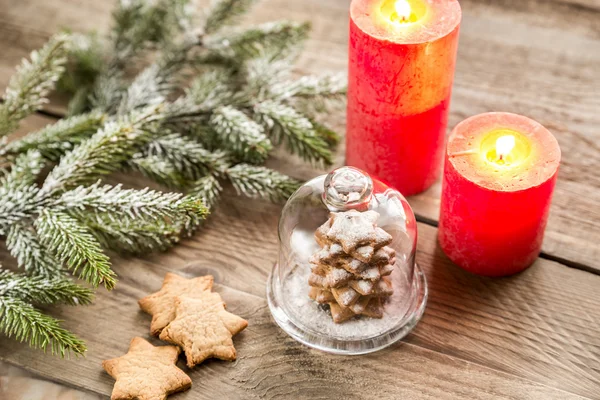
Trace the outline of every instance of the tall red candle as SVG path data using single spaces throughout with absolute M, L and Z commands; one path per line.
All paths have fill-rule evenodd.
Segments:
M 449 104 L 455 66 L 461 10 L 457 0 L 353 0 L 350 9 L 349 68 L 347 120 L 346 162 L 382 179 L 407 196 L 422 192 L 434 183 L 438 176 L 441 164 Z
M 521 271 L 533 263 L 540 252 L 560 161 L 560 149 L 554 136 L 540 124 L 523 116 L 507 113 L 488 113 L 472 117 L 457 125 L 448 139 L 443 180 L 439 230 L 439 240 L 441 247 L 451 260 L 468 271 L 487 276 L 505 276 Z

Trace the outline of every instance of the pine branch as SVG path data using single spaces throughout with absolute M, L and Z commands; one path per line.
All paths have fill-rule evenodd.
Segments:
M 287 57 L 292 52 L 297 52 L 308 36 L 310 28 L 310 23 L 299 23 L 291 21 L 277 21 L 262 24 L 245 29 L 241 29 L 225 32 L 207 37 L 204 42 L 209 54 L 205 55 L 206 60 L 219 58 L 230 63 L 237 63 L 266 54 L 270 55 L 273 60 Z
M 211 34 L 218 31 L 224 26 L 233 24 L 242 15 L 246 13 L 253 4 L 255 0 L 213 0 L 207 15 L 204 27 L 204 34 Z
M 93 292 L 89 289 L 75 283 L 69 279 L 60 277 L 47 277 L 35 276 L 33 277 L 0 270 L 0 297 L 7 297 L 21 300 L 29 303 L 46 304 L 55 304 L 60 303 L 72 305 L 83 305 L 90 304 L 93 299 Z
M 59 325 L 59 321 L 42 313 L 31 305 L 19 299 L 8 297 L 0 296 L 0 330 L 9 338 L 13 337 L 20 342 L 28 342 L 30 347 L 37 348 L 45 351 L 50 347 L 51 353 L 64 357 L 72 353 L 79 355 L 83 354 L 86 350 L 85 343 Z
M 190 203 L 188 198 L 179 193 L 163 193 L 146 188 L 141 190 L 123 189 L 121 185 L 114 186 L 97 183 L 88 187 L 82 186 L 65 193 L 60 196 L 53 205 L 54 210 L 58 209 L 70 214 L 79 220 L 90 213 L 101 214 L 106 214 L 118 224 L 142 219 L 150 222 L 161 219 L 167 221 L 176 221 L 191 217 L 201 219 L 205 217 L 206 211 L 202 203 Z
M 47 247 L 56 257 L 66 264 L 68 269 L 81 278 L 96 287 L 102 283 L 109 290 L 113 289 L 116 282 L 115 275 L 110 266 L 109 258 L 103 253 L 99 243 L 85 226 L 69 215 L 62 212 L 58 212 L 45 209 L 34 222 L 35 226 L 43 245 Z
M 173 189 L 184 189 L 188 182 L 181 172 L 175 167 L 171 161 L 161 156 L 153 155 L 144 156 L 139 154 L 133 157 L 128 163 L 129 167 L 140 172 L 148 178 L 160 184 Z
M 184 223 L 178 223 L 166 222 L 160 219 L 155 221 L 141 220 L 129 220 L 125 222 L 116 221 L 113 217 L 107 214 L 94 214 L 85 216 L 85 224 L 104 247 L 121 253 L 132 254 L 146 254 L 155 250 L 163 251 L 171 247 L 179 242 L 183 232 Z
M 21 222 L 11 225 L 6 238 L 6 245 L 11 255 L 16 258 L 20 268 L 24 268 L 28 274 L 47 278 L 59 276 L 62 272 L 62 263 L 53 257 L 47 248 L 42 244 L 33 227 Z
M 126 85 L 123 80 L 123 71 L 111 69 L 102 74 L 97 78 L 93 89 L 89 97 L 89 102 L 92 108 L 100 110 L 108 113 L 112 113 L 116 112 L 116 107 L 120 102 Z
M 141 165 L 143 168 L 150 165 L 150 161 L 156 163 L 159 168 L 150 168 L 151 174 L 156 174 L 156 171 L 164 171 L 163 164 L 167 165 L 166 173 L 157 173 L 162 177 L 161 182 L 173 187 L 182 187 L 182 183 L 194 181 L 210 173 L 224 170 L 228 164 L 228 155 L 222 151 L 209 151 L 197 141 L 180 135 L 176 133 L 172 133 L 150 142 L 142 152 L 134 156 L 132 161 L 135 166 Z M 143 160 L 149 158 L 148 162 Z
M 0 235 L 6 235 L 12 225 L 32 216 L 42 207 L 47 204 L 47 199 L 39 195 L 39 188 L 34 185 L 19 188 L 0 186 Z
M 256 105 L 253 109 L 257 118 L 265 127 L 276 144 L 285 143 L 289 151 L 300 156 L 307 161 L 316 162 L 321 162 L 328 164 L 332 164 L 332 155 L 326 142 L 316 131 L 310 120 L 296 111 L 292 107 L 272 101 L 265 101 Z
M 144 144 L 150 140 L 152 132 L 144 126 L 164 118 L 160 111 L 163 106 L 157 105 L 131 114 L 116 121 L 110 121 L 101 129 L 89 139 L 65 155 L 60 162 L 49 174 L 42 187 L 42 193 L 48 194 L 66 190 L 84 184 L 96 181 L 101 177 L 118 169 Z
M 62 75 L 57 84 L 57 89 L 65 93 L 74 94 L 83 89 L 89 90 L 93 83 L 102 72 L 105 67 L 105 60 L 106 54 L 101 40 L 96 33 L 82 34 L 69 32 L 70 42 L 66 67 L 66 73 Z
M 171 5 L 182 0 L 160 0 L 153 2 L 141 0 L 120 0 L 117 7 L 113 13 L 113 19 L 114 23 L 111 35 L 113 44 L 113 59 L 110 63 L 116 67 L 120 67 L 144 50 L 151 44 L 169 40 L 175 29 L 170 18 L 172 9 Z
M 0 187 L 18 189 L 33 185 L 39 176 L 45 165 L 45 163 L 41 155 L 38 151 L 32 150 L 17 157 L 12 165 L 10 172 L 0 178 Z
M 158 60 L 140 72 L 129 86 L 127 90 L 121 98 L 117 113 L 120 114 L 125 114 L 139 108 L 145 107 L 163 102 L 166 98 L 168 94 L 176 88 L 177 78 L 177 73 L 187 64 L 189 51 L 198 42 L 194 37 L 190 36 L 183 39 L 180 43 L 168 45 L 164 50 Z
M 314 128 L 316 133 L 330 146 L 335 146 L 339 143 L 341 139 L 340 135 L 331 129 L 324 125 L 312 119 L 310 121 Z
M 266 167 L 243 164 L 239 164 L 227 170 L 227 176 L 233 185 L 237 193 L 245 195 L 252 198 L 261 197 L 265 197 L 270 199 L 275 202 L 287 200 L 294 191 L 298 189 L 300 182 L 294 179 Z
M 27 135 L 22 138 L 9 143 L 4 151 L 10 155 L 20 154 L 34 149 L 40 152 L 44 158 L 53 161 L 57 161 L 66 152 L 74 148 L 101 128 L 107 119 L 107 115 L 99 111 L 92 111 L 92 112 L 60 120 L 36 132 Z
M 220 106 L 228 105 L 232 103 L 234 99 L 233 89 L 230 84 L 234 79 L 230 70 L 222 68 L 216 68 L 205 72 L 194 79 L 190 87 L 186 90 L 184 98 L 188 99 L 200 109 L 208 111 L 216 108 Z
M 212 210 L 218 201 L 220 196 L 223 189 L 217 177 L 213 175 L 208 175 L 195 182 L 189 192 L 191 194 L 201 199 L 208 209 Z
M 230 106 L 226 106 L 216 109 L 209 123 L 216 133 L 214 141 L 231 150 L 233 154 L 238 160 L 255 164 L 263 163 L 266 159 L 272 147 L 271 142 L 264 132 L 263 127 L 251 119 L 244 113 Z
M 45 96 L 53 89 L 56 82 L 64 71 L 68 41 L 68 35 L 56 35 L 40 51 L 33 51 L 30 57 L 32 61 L 24 60 L 14 76 L 10 80 L 4 96 L 4 101 L 0 106 L 0 136 L 4 136 L 16 129 L 20 120 L 40 108 L 46 101 Z
M 296 80 L 280 82 L 272 86 L 271 90 L 272 98 L 276 100 L 283 101 L 293 98 L 302 98 L 312 101 L 337 100 L 341 100 L 345 97 L 347 88 L 346 79 L 343 74 L 334 74 L 336 75 L 312 76 L 304 76 Z

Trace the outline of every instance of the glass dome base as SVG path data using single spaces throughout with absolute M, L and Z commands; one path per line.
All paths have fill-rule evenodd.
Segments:
M 364 330 L 359 327 L 353 329 L 352 320 L 341 324 L 335 324 L 329 315 L 327 320 L 338 334 L 330 335 L 323 332 L 322 320 L 320 326 L 311 326 L 292 312 L 288 312 L 282 298 L 282 285 L 278 278 L 278 265 L 275 266 L 267 281 L 267 299 L 270 310 L 277 324 L 288 334 L 296 340 L 310 347 L 323 351 L 335 354 L 352 355 L 366 354 L 380 350 L 389 346 L 406 336 L 416 325 L 424 313 L 428 293 L 426 279 L 419 266 L 415 263 L 410 293 L 405 293 L 403 297 L 407 300 L 407 307 L 401 318 L 393 318 L 380 320 L 361 317 L 360 323 L 372 321 L 372 324 L 378 324 L 376 333 L 372 329 Z M 353 330 L 352 334 L 340 334 L 338 328 L 346 323 L 349 330 Z M 315 308 L 322 307 L 313 302 L 310 306 Z M 328 313 L 328 310 L 320 309 L 321 313 Z M 360 321 L 354 321 L 357 325 Z M 309 312 L 307 309 L 302 312 Z

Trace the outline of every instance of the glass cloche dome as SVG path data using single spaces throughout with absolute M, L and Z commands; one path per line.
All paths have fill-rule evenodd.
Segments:
M 279 259 L 268 279 L 267 296 L 270 309 L 277 324 L 292 337 L 308 346 L 332 353 L 347 354 L 361 354 L 375 351 L 390 345 L 405 336 L 416 324 L 424 312 L 427 295 L 426 279 L 415 261 L 417 227 L 415 217 L 408 203 L 400 193 L 354 167 L 343 167 L 308 181 L 294 193 L 283 208 L 279 224 Z

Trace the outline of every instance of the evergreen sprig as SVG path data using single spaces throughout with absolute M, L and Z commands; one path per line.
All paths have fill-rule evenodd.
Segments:
M 58 161 L 60 157 L 83 141 L 88 138 L 102 127 L 108 116 L 104 113 L 96 110 L 83 114 L 60 120 L 53 124 L 47 126 L 36 132 L 31 133 L 6 145 L 3 153 L 12 157 L 21 154 L 30 150 L 34 150 L 40 153 L 48 160 L 53 161 Z
M 284 143 L 289 151 L 300 156 L 308 161 L 322 161 L 327 164 L 332 164 L 332 154 L 327 143 L 316 131 L 313 125 L 309 119 L 303 116 L 290 106 L 270 100 L 268 100 L 256 105 L 254 109 L 257 119 L 262 122 L 273 139 L 276 144 Z
M 269 198 L 274 201 L 281 201 L 287 199 L 300 186 L 300 182 L 283 174 L 265 167 L 243 164 L 239 164 L 227 170 L 227 175 L 237 192 L 253 198 L 262 197 Z
M 18 128 L 19 121 L 40 108 L 46 101 L 45 97 L 54 86 L 64 71 L 67 58 L 68 36 L 64 35 L 58 35 L 53 38 L 41 49 L 31 53 L 31 60 L 24 59 L 21 65 L 11 79 L 5 92 L 3 102 L 0 106 L 0 136 L 4 136 Z
M 57 354 L 63 357 L 72 353 L 76 355 L 83 354 L 86 349 L 85 343 L 70 332 L 60 326 L 60 321 L 46 315 L 31 304 L 51 304 L 62 303 L 74 305 L 82 305 L 90 303 L 92 299 L 91 291 L 63 278 L 30 277 L 0 270 L 0 331 L 8 337 L 12 337 L 21 342 L 28 342 L 30 346 L 46 351 L 49 347 L 52 354 Z
M 207 14 L 204 26 L 204 33 L 209 34 L 214 33 L 220 30 L 224 26 L 233 24 L 238 18 L 246 13 L 255 1 L 256 0 L 213 0 Z
M 103 283 L 108 290 L 112 289 L 116 283 L 116 274 L 112 271 L 109 259 L 102 250 L 101 246 L 85 225 L 80 224 L 78 220 L 63 212 L 46 209 L 41 214 L 34 222 L 35 226 L 44 246 L 50 250 L 58 259 L 67 264 L 67 268 L 84 280 L 96 287 Z
M 0 331 L 9 338 L 13 337 L 20 342 L 28 342 L 31 347 L 37 348 L 46 351 L 49 347 L 52 355 L 56 354 L 64 357 L 72 353 L 77 355 L 82 354 L 86 351 L 86 347 L 83 341 L 67 330 L 61 327 L 59 321 L 43 313 L 34 307 L 29 302 L 10 296 L 0 296 Z
M 127 161 L 135 152 L 139 148 L 152 137 L 152 131 L 145 126 L 162 118 L 160 111 L 161 105 L 149 107 L 141 112 L 134 112 L 115 121 L 109 121 L 97 133 L 65 155 L 57 166 L 51 171 L 42 187 L 42 191 L 46 193 L 52 193 L 95 181 L 101 177 L 119 169 L 123 162 Z

